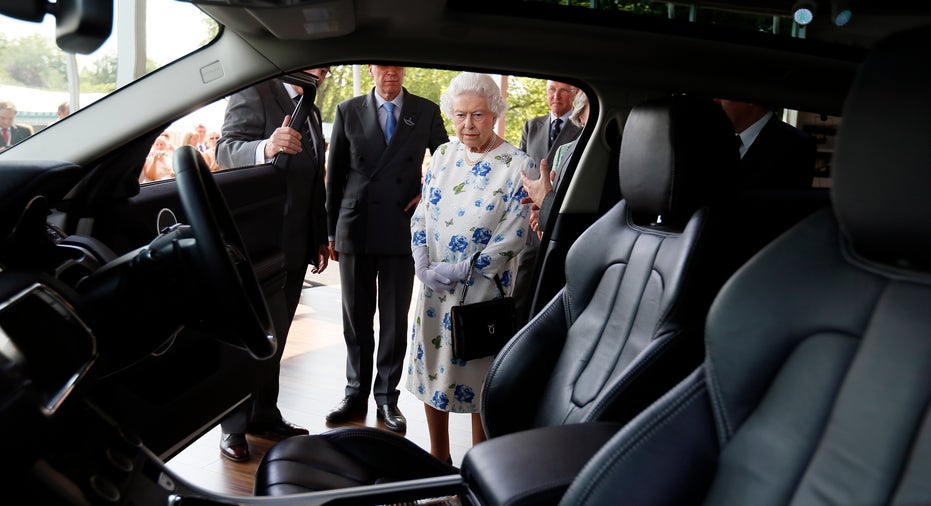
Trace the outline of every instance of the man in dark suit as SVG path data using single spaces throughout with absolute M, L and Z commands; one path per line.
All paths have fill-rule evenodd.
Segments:
M 783 190 L 811 188 L 814 174 L 816 151 L 816 141 L 812 136 L 784 122 L 773 113 L 771 109 L 761 104 L 717 99 L 734 126 L 740 151 L 740 168 L 741 180 L 738 187 L 748 190 Z
M 284 289 L 287 315 L 275 315 L 278 352 L 269 362 L 266 376 L 257 382 L 251 403 L 228 416 L 222 423 L 221 455 L 233 461 L 244 461 L 250 457 L 245 432 L 277 439 L 308 433 L 305 429 L 285 421 L 277 407 L 280 363 L 290 325 L 299 303 L 308 264 L 312 264 L 314 273 L 322 272 L 328 264 L 324 175 L 325 148 L 319 110 L 313 106 L 303 133 L 288 127 L 290 116 L 304 89 L 273 79 L 256 85 L 231 96 L 226 111 L 221 138 L 217 144 L 217 159 L 220 166 L 226 168 L 260 165 L 271 162 L 277 154 L 290 155 L 286 171 L 288 197 L 284 216 L 283 233 L 286 270 L 287 274 Z M 322 81 L 330 69 L 318 68 L 305 71 Z
M 17 110 L 14 104 L 8 101 L 0 101 L 0 152 L 32 135 L 33 131 L 30 126 L 14 124 Z
M 552 168 L 554 156 L 559 147 L 576 139 L 581 132 L 581 127 L 569 121 L 574 100 L 579 91 L 575 86 L 551 80 L 546 83 L 547 102 L 550 113 L 527 120 L 523 126 L 520 144 L 520 149 L 527 153 L 535 162 L 535 173 L 530 175 L 530 179 L 538 179 L 541 162 L 545 159 L 548 167 Z M 518 271 L 515 280 L 514 294 L 519 326 L 523 325 L 528 319 L 532 297 L 530 293 L 531 279 L 539 245 L 539 238 L 536 233 L 528 233 L 526 247 L 520 252 Z
M 326 416 L 328 422 L 340 423 L 366 414 L 368 394 L 373 393 L 378 410 L 377 414 L 387 428 L 399 432 L 406 432 L 406 420 L 397 405 L 408 331 L 408 314 L 413 290 L 414 266 L 411 251 L 410 218 L 421 196 L 422 164 L 426 149 L 432 151 L 449 140 L 437 104 L 409 93 L 403 87 L 404 67 L 369 65 L 375 85 L 371 93 L 350 99 L 338 105 L 330 142 L 326 181 L 331 260 L 339 261 L 343 306 L 343 331 L 347 349 L 345 398 Z M 376 303 L 379 314 L 379 335 L 374 386 L 372 375 L 375 349 L 374 322 Z
M 716 99 L 732 122 L 736 133 L 735 143 L 740 153 L 737 204 L 740 208 L 732 214 L 735 226 L 743 231 L 736 255 L 742 258 L 748 258 L 785 230 L 811 212 L 823 200 L 818 195 L 821 190 L 812 188 L 816 156 L 816 141 L 812 136 L 784 122 L 775 115 L 770 107 L 760 104 L 720 99 Z
M 546 93 L 547 97 L 547 103 L 550 113 L 527 120 L 523 126 L 520 144 L 520 149 L 530 155 L 538 168 L 542 159 L 546 159 L 551 168 L 553 165 L 553 158 L 558 148 L 562 145 L 572 141 L 579 136 L 581 129 L 578 125 L 570 121 L 574 100 L 579 91 L 576 87 L 564 83 L 553 81 L 547 81 Z
M 559 146 L 553 159 L 553 170 L 545 159 L 539 163 L 540 177 L 535 180 L 531 179 L 525 174 L 521 173 L 521 179 L 528 196 L 522 199 L 520 203 L 527 203 L 532 204 L 530 222 L 531 229 L 541 237 L 554 210 L 555 193 L 560 184 L 565 180 L 564 176 L 568 168 L 569 161 L 578 143 L 578 137 L 567 143 Z M 590 108 L 586 94 L 579 89 L 574 100 L 569 122 L 582 130 L 587 122 Z

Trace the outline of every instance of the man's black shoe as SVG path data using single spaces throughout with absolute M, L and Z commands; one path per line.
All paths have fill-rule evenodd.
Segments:
M 351 396 L 347 396 L 325 416 L 328 423 L 343 423 L 358 418 L 364 417 L 367 412 L 367 406 L 365 401 Z
M 280 440 L 295 436 L 309 434 L 308 430 L 280 418 L 277 422 L 269 424 L 253 423 L 249 429 L 249 433 L 261 437 Z
M 386 427 L 391 430 L 397 432 L 406 432 L 406 419 L 399 409 L 396 404 L 387 404 L 378 406 L 377 414 L 377 418 L 383 420 Z
M 248 444 L 244 433 L 221 433 L 220 449 L 222 456 L 234 462 L 244 462 L 250 460 L 250 454 Z

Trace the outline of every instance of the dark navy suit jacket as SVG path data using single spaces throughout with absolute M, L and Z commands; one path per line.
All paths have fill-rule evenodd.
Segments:
M 347 100 L 338 105 L 331 136 L 326 176 L 328 229 L 338 252 L 374 255 L 402 255 L 411 253 L 410 221 L 414 208 L 404 211 L 406 204 L 421 193 L 422 164 L 426 149 L 432 151 L 449 140 L 438 106 L 431 101 L 411 94 L 404 89 L 403 104 L 397 124 L 397 131 L 387 144 L 378 117 L 374 88 L 370 93 Z
M 811 188 L 813 179 L 816 153 L 816 141 L 812 136 L 784 122 L 773 114 L 740 161 L 740 187 L 746 189 L 800 189 Z

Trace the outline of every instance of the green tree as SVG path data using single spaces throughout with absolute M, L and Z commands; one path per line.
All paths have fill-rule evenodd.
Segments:
M 201 21 L 204 26 L 205 34 L 206 32 L 205 38 L 201 41 L 200 46 L 206 45 L 215 39 L 219 32 L 219 26 L 214 19 L 207 16 L 204 16 Z
M 107 54 L 97 59 L 80 71 L 80 81 L 81 91 L 86 92 L 110 92 L 114 90 L 116 86 L 117 66 L 117 56 L 114 54 Z
M 12 54 L 12 52 L 9 48 L 10 42 L 4 34 L 0 33 L 0 83 L 8 84 L 12 84 L 12 80 L 9 75 L 6 69 L 9 58 Z
M 507 96 L 508 104 L 508 111 L 506 121 L 506 139 L 514 145 L 519 146 L 523 126 L 526 121 L 534 117 L 546 114 L 548 110 L 546 99 L 546 80 L 526 77 L 509 77 L 508 82 Z
M 2 73 L 11 84 L 41 89 L 56 90 L 67 89 L 66 63 L 64 55 L 60 50 L 41 35 L 35 34 L 10 41 L 3 39 L 0 63 L 2 67 Z
M 108 93 L 114 91 L 116 87 L 116 80 L 118 69 L 118 57 L 114 52 L 103 56 L 95 60 L 89 65 L 83 68 L 80 73 L 80 86 L 82 92 L 101 92 Z M 150 58 L 147 58 L 145 67 L 146 73 L 151 72 L 158 68 L 158 64 Z

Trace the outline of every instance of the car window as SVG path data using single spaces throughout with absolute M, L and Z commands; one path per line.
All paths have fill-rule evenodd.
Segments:
M 173 1 L 145 1 L 145 13 L 132 13 L 136 2 L 116 2 L 111 36 L 98 50 L 86 55 L 64 53 L 56 44 L 55 17 L 46 14 L 41 24 L 0 15 L 0 126 L 12 129 L 11 138 L 0 140 L 0 151 L 12 145 L 93 103 L 109 93 L 209 43 L 218 33 L 218 25 L 191 3 Z M 144 20 L 144 30 L 132 32 L 120 22 L 133 18 Z

